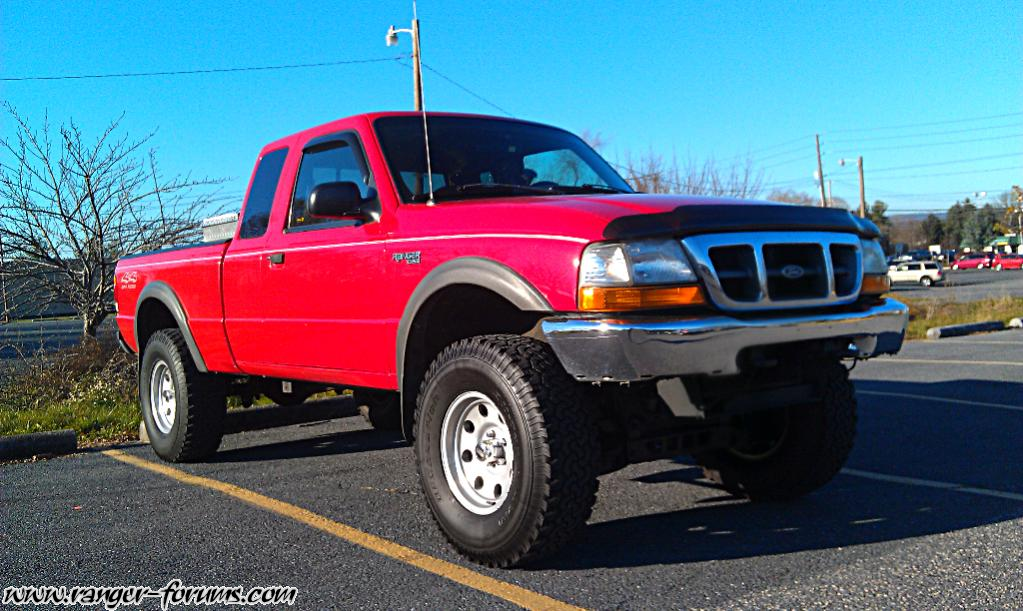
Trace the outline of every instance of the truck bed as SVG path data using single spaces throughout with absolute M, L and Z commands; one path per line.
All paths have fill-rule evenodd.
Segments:
M 175 290 L 187 320 L 192 337 L 208 368 L 221 371 L 236 371 L 225 332 L 221 285 L 223 257 L 230 241 L 213 243 L 201 243 L 165 249 L 122 258 L 118 263 L 115 274 L 115 295 L 120 308 L 116 317 L 119 331 L 128 347 L 137 352 L 138 348 L 135 330 L 136 308 L 144 291 L 154 291 L 160 283 L 172 287 L 188 287 L 188 290 Z

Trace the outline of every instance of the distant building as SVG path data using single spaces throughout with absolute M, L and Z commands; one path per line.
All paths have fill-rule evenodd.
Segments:
M 1006 234 L 1008 235 L 999 236 L 991 240 L 984 249 L 985 251 L 1004 252 L 1011 252 L 1022 253 L 1020 238 L 1019 234 Z

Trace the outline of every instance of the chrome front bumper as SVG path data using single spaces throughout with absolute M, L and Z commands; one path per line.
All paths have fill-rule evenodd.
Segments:
M 852 354 L 863 358 L 896 353 L 901 348 L 908 319 L 908 308 L 897 301 L 886 299 L 876 305 L 859 307 L 852 306 L 833 312 L 762 314 L 755 317 L 736 317 L 720 314 L 699 318 L 641 317 L 602 318 L 552 317 L 541 322 L 542 331 L 567 372 L 579 381 L 623 382 L 687 375 L 731 375 L 740 373 L 738 356 L 744 349 L 815 340 L 846 339 L 856 348 Z

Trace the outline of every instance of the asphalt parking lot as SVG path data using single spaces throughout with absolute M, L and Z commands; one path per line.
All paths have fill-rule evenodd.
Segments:
M 796 503 L 757 505 L 731 497 L 702 479 L 700 471 L 683 460 L 636 465 L 603 477 L 597 507 L 580 541 L 541 566 L 522 570 L 489 570 L 461 561 L 439 534 L 420 495 L 411 449 L 395 436 L 370 430 L 356 417 L 228 436 L 215 460 L 158 474 L 149 469 L 156 458 L 146 446 L 122 447 L 123 457 L 94 451 L 68 457 L 0 466 L 0 586 L 27 584 L 161 585 L 175 577 L 188 584 L 249 585 L 284 584 L 300 588 L 296 608 L 461 608 L 571 605 L 594 608 L 991 607 L 1019 607 L 1023 590 L 1023 331 L 1009 331 L 934 342 L 911 342 L 900 356 L 860 364 L 854 371 L 860 406 L 858 443 L 844 473 L 823 489 Z
M 1023 271 L 1013 270 L 996 271 L 992 270 L 952 270 L 946 268 L 943 272 L 945 276 L 945 283 L 928 288 L 909 283 L 894 284 L 893 291 L 896 297 L 905 296 L 916 298 L 930 298 L 947 301 L 974 301 L 990 297 L 1012 296 L 1023 297 Z

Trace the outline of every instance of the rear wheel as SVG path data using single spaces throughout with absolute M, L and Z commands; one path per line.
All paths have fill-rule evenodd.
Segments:
M 586 522 L 596 498 L 599 445 L 596 426 L 580 395 L 578 385 L 564 372 L 548 345 L 533 339 L 508 334 L 467 338 L 448 347 L 433 362 L 422 384 L 417 403 L 415 446 L 422 487 L 438 525 L 455 547 L 468 558 L 492 566 L 509 566 L 529 562 L 560 549 Z
M 224 385 L 216 375 L 198 371 L 179 329 L 165 329 L 154 333 L 145 346 L 140 369 L 140 395 L 143 418 L 152 448 L 159 457 L 170 462 L 193 461 L 203 459 L 215 453 L 222 439 L 226 400 Z
M 846 368 L 837 360 L 827 360 L 814 366 L 812 376 L 822 394 L 822 399 L 817 403 L 756 412 L 739 417 L 735 423 L 740 439 L 732 447 L 696 456 L 697 461 L 703 466 L 706 476 L 734 494 L 746 496 L 753 500 L 774 501 L 795 499 L 815 490 L 829 482 L 842 468 L 852 448 L 855 435 L 856 401 Z
M 925 276 L 920 279 L 920 283 L 923 287 L 928 288 L 932 286 L 933 282 L 933 281 L 930 277 L 926 276 Z

